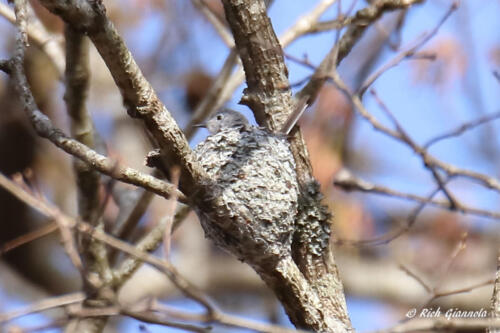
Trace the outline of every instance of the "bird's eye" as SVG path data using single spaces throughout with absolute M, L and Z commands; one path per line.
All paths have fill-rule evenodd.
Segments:
M 217 121 L 218 120 L 222 120 L 222 114 L 221 116 L 220 114 L 216 116 Z

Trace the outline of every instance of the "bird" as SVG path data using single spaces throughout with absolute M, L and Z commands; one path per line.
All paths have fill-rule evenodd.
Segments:
M 214 134 L 220 131 L 233 128 L 235 129 L 239 128 L 244 129 L 249 129 L 250 125 L 247 119 L 240 113 L 236 111 L 230 109 L 224 108 L 213 116 L 209 118 L 207 122 L 201 126 L 206 128 L 210 133 L 210 134 Z
M 199 217 L 206 234 L 210 238 L 220 247 L 235 255 L 241 260 L 277 260 L 290 254 L 294 222 L 298 207 L 298 197 L 299 193 L 294 159 L 285 135 L 271 133 L 263 128 L 251 125 L 242 114 L 230 109 L 222 109 L 211 117 L 201 126 L 206 127 L 210 134 L 206 139 L 198 144 L 194 150 L 197 160 L 206 171 L 210 178 L 210 191 L 213 210 L 200 212 Z
M 223 129 L 232 128 L 248 128 L 250 125 L 245 117 L 241 113 L 227 108 L 223 108 L 213 116 L 204 124 L 197 124 L 193 127 L 205 127 L 212 135 Z M 287 119 L 277 134 L 288 135 L 308 106 L 307 100 L 307 96 L 298 100 L 298 101 L 293 111 Z

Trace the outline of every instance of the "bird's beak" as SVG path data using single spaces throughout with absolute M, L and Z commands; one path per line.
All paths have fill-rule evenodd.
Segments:
M 196 124 L 192 125 L 193 127 L 198 128 L 206 128 L 206 124 L 204 123 L 199 123 L 201 124 Z

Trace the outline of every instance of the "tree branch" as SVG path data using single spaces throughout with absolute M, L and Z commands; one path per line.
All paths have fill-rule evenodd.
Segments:
M 126 183 L 142 187 L 159 195 L 168 198 L 175 189 L 173 185 L 149 175 L 128 167 L 123 166 L 109 158 L 99 154 L 91 149 L 66 135 L 59 129 L 54 126 L 48 117 L 39 111 L 29 90 L 22 66 L 17 63 L 10 62 L 12 71 L 12 75 L 15 85 L 22 100 L 25 111 L 38 135 L 49 140 L 54 144 L 69 154 L 74 156 L 84 161 L 97 170 L 113 178 Z M 186 202 L 187 198 L 183 193 L 179 192 L 179 201 Z
M 129 115 L 141 119 L 148 130 L 152 135 L 156 145 L 160 148 L 162 160 L 167 169 L 172 166 L 177 165 L 181 168 L 181 177 L 180 188 L 189 195 L 196 190 L 196 185 L 206 178 L 206 174 L 196 160 L 184 135 L 169 112 L 157 96 L 153 88 L 144 77 L 123 40 L 107 17 L 104 6 L 100 1 L 73 0 L 69 1 L 55 0 L 57 1 L 42 0 L 41 3 L 50 11 L 62 17 L 64 21 L 75 29 L 85 32 L 93 42 L 108 68 L 123 97 L 123 101 Z
M 270 270 L 255 268 L 261 277 L 274 291 L 280 299 L 293 323 L 298 327 L 324 332 L 337 332 L 350 330 L 350 321 L 347 313 L 342 286 L 329 245 L 330 231 L 329 212 L 321 203 L 321 194 L 313 177 L 307 150 L 299 130 L 295 129 L 292 133 L 290 141 L 296 165 L 297 175 L 301 193 L 292 249 L 293 261 L 286 257 Z M 256 0 L 237 1 L 233 0 L 223 0 L 227 20 L 233 33 L 238 51 L 243 64 L 248 85 L 241 102 L 250 106 L 254 113 L 258 123 L 275 132 L 279 131 L 292 112 L 295 103 L 292 97 L 282 50 L 266 12 L 265 2 Z
M 297 98 L 301 98 L 305 96 L 309 96 L 308 104 L 311 105 L 316 98 L 322 86 L 327 80 L 332 69 L 340 63 L 350 52 L 354 46 L 360 39 L 366 30 L 386 12 L 401 9 L 406 9 L 414 4 L 423 2 L 425 0 L 375 0 L 368 6 L 358 11 L 352 18 L 346 19 L 350 26 L 337 43 L 334 44 L 326 57 L 325 57 L 317 68 L 311 79 L 297 94 Z
M 459 206 L 452 205 L 447 201 L 438 200 L 409 193 L 405 193 L 383 186 L 371 183 L 367 181 L 354 176 L 347 170 L 342 170 L 336 174 L 333 184 L 347 191 L 359 191 L 369 193 L 385 195 L 391 197 L 404 199 L 445 209 L 471 215 L 487 217 L 494 219 L 500 219 L 500 212 L 491 211 L 467 206 L 462 204 Z

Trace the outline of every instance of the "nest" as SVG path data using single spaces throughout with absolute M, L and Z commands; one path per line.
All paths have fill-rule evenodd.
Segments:
M 248 262 L 266 259 L 278 259 L 289 254 L 295 220 L 297 213 L 298 191 L 294 160 L 285 137 L 270 134 L 258 127 L 224 129 L 210 136 L 196 147 L 195 152 L 199 161 L 211 178 L 210 184 L 206 184 L 210 194 L 205 199 L 209 204 L 199 211 L 200 220 L 207 236 L 216 242 L 216 244 L 235 255 L 241 260 Z

